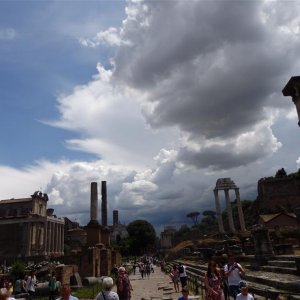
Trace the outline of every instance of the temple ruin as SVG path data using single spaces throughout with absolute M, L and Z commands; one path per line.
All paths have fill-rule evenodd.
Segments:
M 46 256 L 55 257 L 63 256 L 64 250 L 64 219 L 55 217 L 53 209 L 47 209 L 48 196 L 37 190 L 31 197 L 27 198 L 0 200 L 0 242 L 2 246 L 0 250 L 0 256 L 2 259 L 16 257 L 22 258 Z
M 234 189 L 237 202 L 239 219 L 240 225 L 241 230 L 244 231 L 246 230 L 243 212 L 240 197 L 239 189 L 231 178 L 221 178 L 217 180 L 216 185 L 214 191 L 216 211 L 217 218 L 219 230 L 220 233 L 225 233 L 222 217 L 222 213 L 220 203 L 219 196 L 219 192 L 220 190 L 224 190 L 226 202 L 226 206 L 229 225 L 229 230 L 234 233 L 236 231 L 233 218 L 230 198 L 229 191 Z

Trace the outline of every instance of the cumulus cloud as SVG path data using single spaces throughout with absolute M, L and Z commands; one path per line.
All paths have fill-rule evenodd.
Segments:
M 98 65 L 99 74 L 94 76 L 93 80 L 86 85 L 78 86 L 74 89 L 73 93 L 59 97 L 58 102 L 58 109 L 60 113 L 60 119 L 56 121 L 46 122 L 54 126 L 82 133 L 81 138 L 66 141 L 66 146 L 74 150 L 78 150 L 92 153 L 112 163 L 118 164 L 129 165 L 137 168 L 148 164 L 152 164 L 152 157 L 156 155 L 163 145 L 166 147 L 171 145 L 172 141 L 179 137 L 176 129 L 170 129 L 157 131 L 150 128 L 146 123 L 141 113 L 141 110 L 138 104 L 134 99 L 137 93 L 122 85 L 116 85 L 111 81 L 112 71 L 106 70 L 100 65 Z
M 232 177 L 241 188 L 242 197 L 256 198 L 256 183 L 259 178 L 275 173 L 277 166 L 272 167 L 272 155 L 280 151 L 282 144 L 273 131 L 280 112 L 290 112 L 290 103 L 282 100 L 281 89 L 297 67 L 297 56 L 300 51 L 297 7 L 279 5 L 274 2 L 250 1 L 246 2 L 160 1 L 127 1 L 126 17 L 120 28 L 110 28 L 100 32 L 92 39 L 81 38 L 81 43 L 86 46 L 97 47 L 104 43 L 117 48 L 109 70 L 98 64 L 98 72 L 89 83 L 76 87 L 71 94 L 60 96 L 58 100 L 59 120 L 47 123 L 79 133 L 80 137 L 65 141 L 70 149 L 96 154 L 100 159 L 92 162 L 69 163 L 67 167 L 53 173 L 47 187 L 52 203 L 64 213 L 74 216 L 84 222 L 88 219 L 89 181 L 109 179 L 110 208 L 119 208 L 125 220 L 129 222 L 133 218 L 146 218 L 158 226 L 181 223 L 186 213 L 192 210 L 202 210 L 213 208 L 213 187 L 218 177 Z M 289 113 L 286 120 L 293 118 Z
M 251 1 L 247 2 L 210 2 L 196 1 L 188 3 L 180 1 L 164 2 L 140 1 L 129 1 L 127 8 L 127 17 L 120 31 L 127 44 L 120 44 L 116 56 L 113 60 L 114 67 L 113 78 L 116 82 L 124 84 L 140 92 L 139 100 L 148 123 L 154 128 L 160 128 L 168 126 L 177 126 L 190 141 L 190 144 L 198 144 L 199 151 L 193 150 L 193 156 L 184 144 L 180 155 L 185 162 L 195 156 L 194 164 L 200 166 L 198 159 L 202 157 L 205 149 L 215 154 L 206 157 L 206 163 L 214 168 L 228 168 L 251 163 L 278 149 L 279 144 L 271 129 L 273 120 L 270 107 L 287 107 L 279 101 L 281 88 L 294 66 L 300 47 L 297 28 L 298 16 L 291 7 L 285 7 L 285 18 L 279 19 L 283 6 L 272 3 Z M 232 156 L 240 152 L 236 140 L 251 139 L 253 147 L 249 148 L 234 160 Z M 224 165 L 221 161 L 214 162 L 217 155 L 228 159 Z
M 95 37 L 91 39 L 81 38 L 80 37 L 79 41 L 83 46 L 95 48 L 101 44 L 107 44 L 111 46 L 119 46 L 124 43 L 127 43 L 120 37 L 120 33 L 117 28 L 111 27 L 108 29 L 97 33 Z

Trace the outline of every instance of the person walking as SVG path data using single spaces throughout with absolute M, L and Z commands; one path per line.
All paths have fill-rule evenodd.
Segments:
M 55 296 L 57 293 L 57 283 L 56 279 L 55 272 L 53 271 L 50 278 L 49 279 L 48 285 L 49 289 L 49 300 L 55 300 Z
M 145 269 L 146 273 L 146 274 L 149 280 L 151 271 L 151 269 L 149 261 L 146 265 L 146 269 L 145 267 L 146 271 Z
M 187 281 L 186 266 L 185 267 L 182 263 L 178 265 L 180 266 L 178 268 L 179 272 L 179 276 L 182 288 L 182 289 L 186 287 L 187 285 Z
M 61 291 L 61 297 L 60 297 L 56 300 L 79 300 L 78 298 L 71 295 L 71 289 L 69 285 L 66 284 L 62 286 Z
M 207 273 L 206 271 L 205 278 L 206 298 L 206 300 L 224 300 L 224 295 L 222 287 L 222 279 L 221 275 L 218 270 L 216 262 L 212 261 L 211 260 L 208 264 Z
M 176 265 L 173 265 L 172 272 L 171 270 L 170 276 L 174 285 L 175 292 L 179 292 L 179 272 Z
M 245 281 L 241 281 L 239 284 L 239 286 L 241 293 L 238 294 L 236 298 L 238 300 L 254 300 L 254 297 L 250 294 L 248 292 L 248 286 L 246 282 Z M 278 299 L 279 298 L 275 299 L 278 300 Z
M 225 265 L 224 269 L 225 275 L 228 279 L 228 284 L 230 293 L 232 297 L 236 300 L 236 297 L 239 293 L 239 283 L 241 280 L 241 274 L 244 276 L 245 272 L 241 265 L 235 261 L 235 257 L 231 254 L 228 258 L 228 264 Z
M 35 273 L 36 275 L 35 271 L 31 271 L 31 272 L 27 279 L 26 285 L 26 289 L 27 293 L 31 296 L 30 297 L 35 295 L 35 289 L 37 285 L 37 279 Z
M 20 277 L 17 277 L 17 278 L 14 285 L 14 294 L 17 295 L 22 293 L 22 279 L 21 281 Z
M 145 270 L 144 264 L 142 263 L 141 262 L 139 269 L 139 271 L 141 275 L 142 279 L 144 278 Z
M 103 279 L 103 290 L 97 295 L 95 300 L 119 300 L 119 297 L 117 293 L 112 291 L 111 292 L 113 285 L 113 280 L 111 277 L 107 277 Z
M 120 267 L 118 271 L 118 276 L 116 282 L 117 289 L 117 293 L 119 297 L 120 300 L 129 300 L 131 297 L 131 291 L 133 290 L 128 276 L 124 267 Z
M 182 296 L 177 299 L 179 300 L 188 300 L 189 298 L 189 290 L 187 288 L 183 288 L 182 291 Z

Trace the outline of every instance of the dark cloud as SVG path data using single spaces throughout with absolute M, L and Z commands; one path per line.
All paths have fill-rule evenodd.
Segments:
M 221 140 L 227 145 L 220 147 L 211 145 L 206 147 L 212 155 L 205 155 L 207 161 L 203 164 L 194 159 L 193 163 L 198 166 L 210 165 L 216 168 L 229 168 L 250 163 L 264 157 L 266 153 L 276 151 L 278 144 L 271 131 L 265 129 L 272 124 L 265 124 L 265 128 L 256 125 L 267 119 L 272 120 L 268 107 L 285 106 L 277 100 L 285 77 L 289 76 L 300 50 L 300 45 L 296 33 L 292 34 L 293 26 L 292 21 L 298 16 L 293 13 L 285 13 L 286 17 L 278 20 L 278 11 L 283 6 L 256 1 L 190 1 L 145 1 L 141 3 L 128 3 L 128 17 L 122 29 L 122 38 L 128 42 L 121 45 L 114 60 L 115 65 L 114 78 L 138 90 L 143 94 L 144 114 L 149 124 L 153 127 L 178 126 L 192 143 L 204 145 L 215 139 Z M 243 134 L 256 129 L 265 132 L 265 151 L 261 151 L 260 146 L 252 152 L 240 155 L 240 159 L 235 160 L 231 152 L 231 138 L 237 139 Z M 194 155 L 183 149 L 180 157 L 185 161 L 197 158 L 196 149 Z M 226 164 L 221 161 L 214 163 L 217 155 L 228 156 Z M 200 150 L 197 156 L 202 157 L 206 151 Z M 293 10 L 293 6 L 283 8 L 288 11 Z M 258 143 L 254 135 L 254 144 Z M 261 132 L 255 132 L 260 136 Z

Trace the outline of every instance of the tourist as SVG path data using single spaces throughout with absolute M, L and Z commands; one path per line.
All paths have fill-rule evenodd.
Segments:
M 246 282 L 245 281 L 241 281 L 239 284 L 239 288 L 241 292 L 241 293 L 238 294 L 236 298 L 238 300 L 254 300 L 254 297 L 248 293 L 248 286 Z
M 224 297 L 225 300 L 230 299 L 229 293 L 228 280 L 225 274 L 224 267 L 225 266 L 221 264 L 221 265 L 219 264 L 220 269 L 220 273 L 222 280 L 222 285 L 223 289 Z
M 103 290 L 96 296 L 96 300 L 119 300 L 119 298 L 118 294 L 112 291 L 111 290 L 113 286 L 113 280 L 111 277 L 107 277 L 103 279 Z
M 14 294 L 17 295 L 22 293 L 22 281 L 18 276 L 17 278 L 14 285 Z
M 26 286 L 26 290 L 29 295 L 32 296 L 35 294 L 35 289 L 37 285 L 37 281 L 35 273 L 35 271 L 31 271 L 31 272 L 27 279 Z
M 26 287 L 28 276 L 29 275 L 25 275 L 21 282 L 21 287 L 22 293 L 27 293 Z
M 170 276 L 174 285 L 175 292 L 179 292 L 179 272 L 176 265 L 173 265 L 172 272 L 171 270 Z
M 182 296 L 177 299 L 179 300 L 188 300 L 189 298 L 189 290 L 187 288 L 183 288 L 182 291 Z
M 13 286 L 11 282 L 9 282 L 9 286 L 7 290 L 8 296 L 9 296 L 8 300 L 16 300 L 14 299 L 16 298 L 12 297 L 13 291 Z
M 49 300 L 55 300 L 55 296 L 57 293 L 58 288 L 56 279 L 55 272 L 53 271 L 50 278 L 49 279 L 48 285 L 49 289 Z
M 7 289 L 8 287 L 9 282 L 8 281 L 3 275 L 0 280 L 0 288 L 4 288 Z
M 222 278 L 217 268 L 217 266 L 216 262 L 212 261 L 210 261 L 208 265 L 207 271 L 205 275 L 205 280 L 206 296 L 206 300 L 224 300 L 224 295 L 222 287 Z
M 187 277 L 186 270 L 186 266 L 185 266 L 181 263 L 180 263 L 178 268 L 179 272 L 180 281 L 181 283 L 182 289 L 186 287 L 187 283 Z
M 115 278 L 117 278 L 118 272 L 118 268 L 116 264 L 115 263 L 111 271 L 111 274 L 114 275 Z
M 143 263 L 141 263 L 139 267 L 139 271 L 141 275 L 142 279 L 144 278 L 145 268 Z
M 241 265 L 236 262 L 235 263 L 235 259 L 233 255 L 228 256 L 228 264 L 225 265 L 224 269 L 225 275 L 228 279 L 228 283 L 229 289 L 231 295 L 234 299 L 235 300 L 237 295 L 239 292 L 239 283 L 241 280 L 241 274 L 244 276 L 245 272 Z
M 9 296 L 7 288 L 0 288 L 0 300 L 8 300 L 9 298 Z
M 145 271 L 148 278 L 149 279 L 151 271 L 151 267 L 149 261 L 146 265 Z
M 132 288 L 129 278 L 124 267 L 120 267 L 118 271 L 118 276 L 116 282 L 117 289 L 117 293 L 119 297 L 120 300 L 128 300 L 131 298 L 131 294 Z
M 71 295 L 71 289 L 69 285 L 66 284 L 62 286 L 61 291 L 61 297 L 60 297 L 56 300 L 78 300 L 78 298 Z

